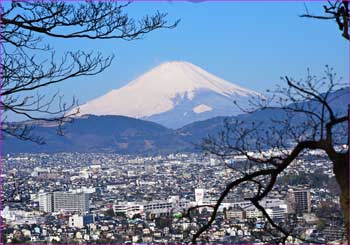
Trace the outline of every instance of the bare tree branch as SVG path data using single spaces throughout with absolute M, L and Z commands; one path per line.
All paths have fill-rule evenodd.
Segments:
M 138 19 L 131 18 L 124 10 L 129 6 L 130 2 L 120 4 L 116 2 L 105 1 L 99 2 L 88 1 L 79 3 L 71 3 L 63 1 L 12 1 L 1 6 L 1 50 L 2 58 L 1 65 L 2 79 L 0 95 L 1 99 L 0 108 L 2 112 L 2 131 L 7 135 L 24 140 L 31 140 L 38 143 L 43 143 L 43 139 L 30 133 L 34 126 L 16 124 L 8 122 L 10 115 L 19 115 L 26 119 L 37 121 L 56 122 L 60 127 L 57 133 L 63 134 L 61 125 L 72 121 L 71 117 L 79 112 L 71 110 L 77 107 L 77 102 L 74 98 L 69 104 L 63 101 L 63 97 L 57 93 L 50 97 L 41 92 L 42 88 L 63 82 L 78 77 L 95 75 L 104 71 L 111 65 L 114 55 L 104 57 L 101 53 L 87 52 L 80 50 L 72 52 L 68 51 L 61 57 L 57 57 L 54 48 L 43 41 L 48 37 L 62 39 L 89 39 L 93 40 L 112 39 L 119 39 L 129 41 L 136 40 L 157 29 L 170 29 L 176 27 L 179 22 L 179 19 L 169 25 L 166 19 L 167 14 L 158 12 L 152 15 L 146 15 Z
M 224 129 L 216 137 L 212 136 L 203 140 L 202 147 L 204 151 L 218 156 L 223 159 L 231 159 L 235 156 L 245 156 L 248 163 L 245 172 L 237 172 L 242 175 L 228 184 L 216 202 L 211 216 L 207 223 L 201 227 L 192 237 L 192 243 L 197 243 L 198 238 L 210 227 L 216 218 L 219 207 L 230 192 L 244 183 L 251 182 L 257 184 L 257 191 L 253 197 L 248 198 L 257 209 L 261 211 L 263 215 L 275 230 L 282 234 L 280 242 L 284 243 L 290 235 L 306 242 L 311 242 L 300 237 L 291 230 L 287 230 L 274 222 L 263 207 L 258 203 L 272 191 L 278 176 L 306 151 L 318 149 L 326 152 L 334 166 L 334 173 L 342 191 L 341 201 L 344 214 L 345 224 L 348 225 L 347 210 L 349 201 L 347 179 L 349 178 L 348 173 L 349 152 L 348 147 L 345 152 L 336 151 L 337 146 L 332 138 L 335 132 L 334 127 L 344 124 L 350 120 L 343 109 L 342 115 L 337 115 L 341 113 L 330 103 L 335 100 L 329 96 L 336 91 L 342 95 L 340 88 L 342 84 L 335 81 L 335 74 L 326 66 L 326 76 L 320 80 L 308 73 L 305 80 L 297 82 L 287 76 L 283 80 L 287 83 L 287 88 L 279 88 L 273 92 L 272 100 L 268 100 L 272 105 L 266 104 L 267 98 L 255 98 L 252 103 L 257 109 L 245 112 L 251 113 L 259 111 L 271 111 L 278 110 L 284 113 L 282 119 L 271 119 L 270 127 L 261 122 L 255 122 L 249 123 L 235 119 L 226 120 Z
M 346 0 L 342 0 L 344 1 L 327 1 L 327 5 L 323 5 L 325 15 L 310 14 L 306 6 L 306 14 L 301 15 L 301 17 L 314 18 L 314 19 L 327 20 L 334 20 L 337 24 L 340 31 L 342 31 L 342 35 L 345 39 L 349 40 L 350 36 L 349 35 L 349 25 L 350 19 L 349 2 Z

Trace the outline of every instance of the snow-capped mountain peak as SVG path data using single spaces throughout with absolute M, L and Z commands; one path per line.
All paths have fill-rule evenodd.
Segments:
M 246 96 L 254 92 L 228 82 L 213 75 L 207 72 L 201 68 L 188 62 L 182 61 L 172 61 L 163 63 L 138 78 L 125 87 L 136 87 L 143 86 L 152 93 L 161 92 L 166 92 L 170 94 L 177 93 L 191 93 L 190 97 L 192 97 L 192 93 L 196 90 L 201 89 L 208 89 L 224 95 L 229 95 L 233 92 L 243 96 Z
M 226 81 L 214 75 L 209 73 L 201 68 L 188 62 L 177 61 L 163 63 L 140 76 L 123 87 L 109 92 L 98 98 L 83 104 L 80 108 L 81 114 L 105 115 L 121 115 L 152 120 L 152 121 L 159 122 L 158 118 L 163 114 L 179 111 L 178 115 L 186 115 L 186 120 L 180 118 L 168 119 L 171 121 L 176 120 L 183 123 L 176 123 L 175 127 L 196 120 L 188 115 L 201 115 L 200 119 L 205 119 L 202 115 L 222 115 L 224 107 L 229 107 L 233 109 L 232 101 L 235 100 L 247 99 L 251 96 L 258 95 L 257 92 L 244 88 Z M 161 122 L 166 126 L 174 127 L 175 126 L 166 124 L 162 118 Z M 212 101 L 207 102 L 203 95 Z M 231 115 L 236 113 L 228 113 Z

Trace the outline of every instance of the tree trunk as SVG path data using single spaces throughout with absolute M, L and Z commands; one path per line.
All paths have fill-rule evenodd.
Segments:
M 335 158 L 337 159 L 331 159 L 333 162 L 333 169 L 335 176 L 337 182 L 340 188 L 341 192 L 340 198 L 340 202 L 344 217 L 344 223 L 347 229 L 348 233 L 348 238 L 349 236 L 349 183 L 349 154 L 347 153 L 345 154 L 340 154 Z

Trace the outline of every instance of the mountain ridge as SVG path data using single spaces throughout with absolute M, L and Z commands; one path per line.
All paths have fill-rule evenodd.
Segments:
M 201 140 L 208 135 L 216 136 L 223 127 L 225 119 L 237 119 L 246 123 L 246 124 L 262 122 L 266 129 L 271 125 L 271 118 L 280 119 L 285 117 L 285 112 L 281 109 L 273 109 L 271 110 L 257 111 L 250 114 L 243 114 L 231 117 L 225 117 L 223 116 L 195 122 L 176 130 L 167 128 L 154 122 L 122 116 L 98 116 L 90 115 L 75 119 L 72 124 L 68 123 L 63 126 L 66 128 L 64 137 L 56 134 L 56 128 L 51 125 L 48 126 L 44 123 L 37 125 L 33 132 L 36 135 L 42 136 L 47 143 L 44 145 L 37 145 L 31 142 L 20 141 L 10 136 L 5 139 L 2 143 L 2 147 L 3 153 L 17 153 L 21 152 L 42 153 L 69 152 L 90 152 L 109 153 L 151 155 L 181 152 L 197 152 L 199 149 L 195 146 L 200 144 Z M 329 96 L 331 105 L 337 114 L 342 115 L 347 112 L 348 101 L 350 94 L 350 87 L 334 92 Z M 295 118 L 295 123 L 301 123 L 303 119 L 302 115 Z M 315 103 L 312 101 L 307 101 L 304 103 Z

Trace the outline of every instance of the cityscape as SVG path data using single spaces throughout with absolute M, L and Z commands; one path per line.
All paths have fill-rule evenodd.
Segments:
M 190 217 L 186 215 L 189 208 L 199 205 L 214 205 L 222 188 L 229 179 L 235 177 L 234 173 L 216 157 L 198 154 L 171 154 L 163 156 L 141 157 L 110 154 L 59 153 L 51 155 L 45 154 L 29 154 L 7 155 L 3 160 L 3 195 L 7 203 L 1 215 L 4 221 L 2 235 L 5 243 L 182 243 L 189 240 L 192 234 L 203 224 L 210 214 L 210 208 L 203 207 L 193 210 Z M 317 241 L 324 243 L 338 243 L 344 239 L 345 230 L 341 229 L 343 221 L 338 196 L 339 191 L 335 182 L 331 165 L 320 151 L 314 151 L 303 157 L 284 174 L 268 197 L 261 202 L 274 221 L 285 225 L 288 220 L 294 220 L 294 231 L 299 237 L 289 242 Z M 213 225 L 201 238 L 200 243 L 260 243 L 270 238 L 265 232 L 269 225 L 260 212 L 246 199 L 252 187 L 246 186 L 233 191 L 220 207 L 218 217 Z M 246 158 L 237 156 L 233 162 L 245 162 Z
M 291 244 L 350 244 L 350 156 L 349 151 L 350 79 L 349 75 L 350 1 L 142 1 L 0 0 L 0 244 Z

